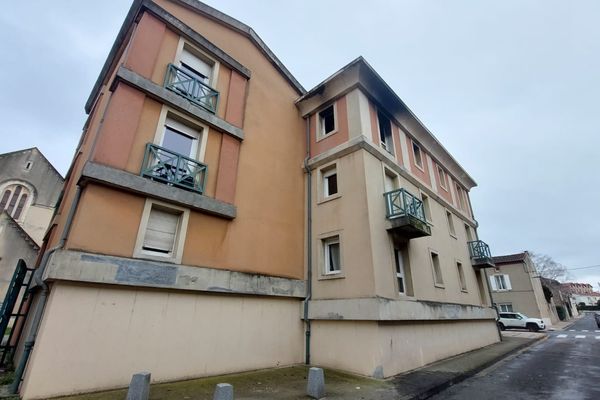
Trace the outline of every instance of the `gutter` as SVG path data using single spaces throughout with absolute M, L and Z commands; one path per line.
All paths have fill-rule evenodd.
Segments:
M 15 394 L 17 393 L 24 374 L 27 363 L 33 349 L 38 332 L 50 289 L 47 284 L 43 281 L 43 277 L 46 266 L 51 255 L 58 250 L 63 248 L 71 227 L 73 218 L 81 196 L 81 188 L 76 185 L 76 190 L 75 197 L 71 205 L 60 240 L 58 245 L 45 252 L 38 268 L 35 272 L 33 278 L 37 284 L 41 287 L 41 296 L 37 304 L 33 318 L 31 328 L 28 336 L 24 344 L 24 349 L 23 354 L 15 371 L 14 379 L 9 389 L 9 394 Z
M 304 168 L 307 175 L 307 260 L 307 294 L 303 305 L 304 309 L 304 313 L 303 317 L 305 322 L 305 364 L 310 365 L 310 352 L 311 322 L 309 319 L 309 302 L 312 296 L 312 193 L 311 170 L 308 164 L 310 157 L 310 121 L 309 117 L 306 117 L 306 141 L 307 153 L 304 162 Z

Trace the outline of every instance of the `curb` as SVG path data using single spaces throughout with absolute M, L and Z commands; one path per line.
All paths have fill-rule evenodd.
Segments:
M 424 400 L 429 398 L 456 384 L 461 382 L 492 366 L 493 365 L 514 354 L 524 350 L 548 338 L 548 336 L 546 335 L 518 346 L 506 353 L 500 355 L 472 369 L 461 374 L 459 374 L 444 382 L 434 386 L 420 393 L 404 398 L 407 400 Z

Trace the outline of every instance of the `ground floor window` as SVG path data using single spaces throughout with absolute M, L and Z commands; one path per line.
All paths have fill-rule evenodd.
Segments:
M 512 304 L 510 303 L 506 303 L 504 304 L 498 304 L 499 312 L 514 312 L 513 309 Z

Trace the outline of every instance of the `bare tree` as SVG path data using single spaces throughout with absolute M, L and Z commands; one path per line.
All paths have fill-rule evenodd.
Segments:
M 553 260 L 551 256 L 544 254 L 534 253 L 530 252 L 529 254 L 534 264 L 539 275 L 546 278 L 564 282 L 566 280 L 569 278 L 569 275 L 567 267 Z

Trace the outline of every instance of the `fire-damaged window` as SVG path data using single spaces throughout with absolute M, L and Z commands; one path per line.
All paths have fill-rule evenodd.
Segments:
M 393 154 L 393 142 L 392 137 L 391 122 L 389 118 L 382 113 L 383 112 L 378 111 L 377 114 L 379 128 L 379 132 L 380 144 L 384 149 Z
M 318 113 L 319 131 L 319 135 L 322 137 L 335 132 L 336 128 L 335 114 L 334 105 L 332 104 L 324 109 Z

